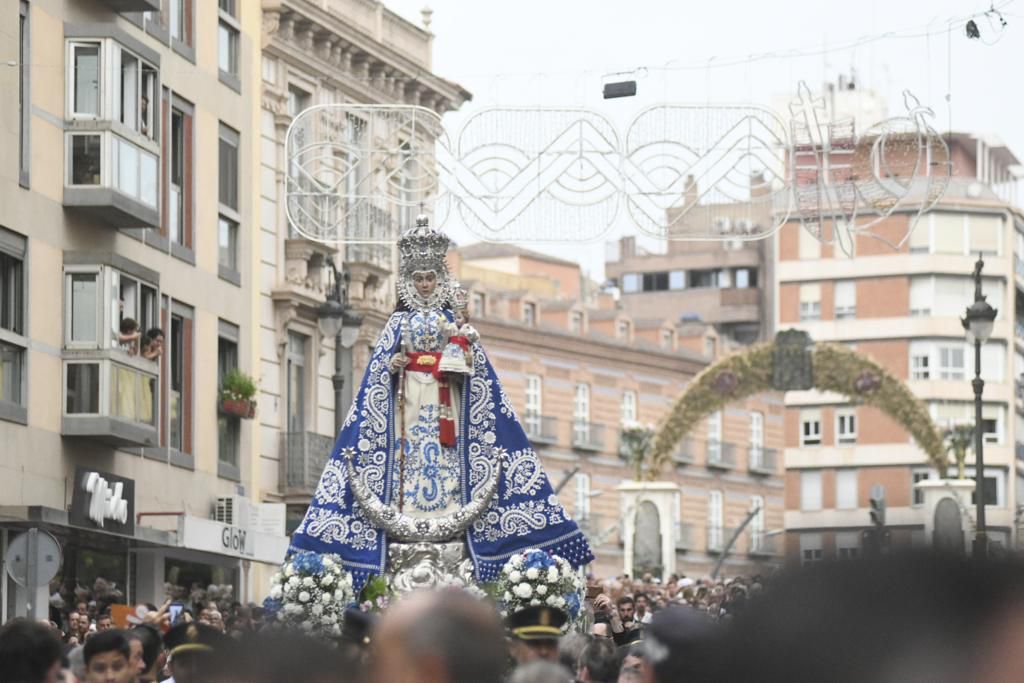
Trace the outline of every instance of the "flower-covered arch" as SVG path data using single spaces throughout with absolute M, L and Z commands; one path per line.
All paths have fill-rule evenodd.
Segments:
M 790 330 L 778 333 L 774 342 L 755 346 L 741 353 L 729 356 L 711 365 L 694 378 L 661 422 L 649 455 L 648 477 L 653 479 L 670 460 L 677 445 L 701 420 L 732 402 L 763 392 L 816 389 L 846 395 L 857 403 L 876 407 L 903 426 L 936 467 L 943 471 L 947 461 L 942 437 L 924 405 L 903 382 L 866 356 L 836 344 L 812 344 L 805 332 Z

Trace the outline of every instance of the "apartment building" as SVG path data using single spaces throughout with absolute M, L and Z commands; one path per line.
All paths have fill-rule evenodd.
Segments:
M 448 261 L 470 295 L 471 314 L 489 357 L 555 487 L 561 484 L 560 500 L 587 532 L 597 558 L 592 571 L 598 576 L 646 572 L 703 575 L 710 572 L 751 510 L 759 510 L 723 558 L 724 575 L 759 573 L 777 563 L 783 510 L 782 447 L 784 409 L 781 396 L 765 395 L 741 401 L 716 414 L 680 444 L 671 462 L 654 482 L 636 483 L 634 467 L 620 451 L 622 425 L 657 425 L 691 378 L 710 362 L 703 352 L 688 349 L 671 318 L 632 319 L 608 292 L 591 293 L 575 263 L 509 245 L 470 245 L 453 251 Z
M 62 544 L 64 584 L 90 586 L 98 576 L 116 583 L 131 601 L 160 601 L 166 584 L 230 584 L 239 600 L 257 599 L 262 593 L 252 585 L 249 567 L 278 561 L 288 541 L 271 518 L 277 510 L 254 508 L 251 518 L 238 509 L 252 487 L 257 434 L 252 419 L 222 411 L 218 380 L 234 367 L 253 374 L 257 356 L 253 341 L 258 243 L 250 236 L 259 205 L 248 172 L 259 160 L 257 86 L 261 16 L 257 5 L 236 0 L 126 0 L 112 1 L 20 0 L 3 4 L 1 21 L 14 29 L 0 34 L 0 49 L 17 64 L 0 68 L 0 87 L 10 94 L 0 106 L 0 147 L 8 151 L 0 164 L 0 442 L 5 443 L 0 480 L 0 523 L 3 547 L 29 526 L 48 531 Z M 25 609 L 22 589 L 4 581 L 2 617 L 7 619 Z M 162 330 L 162 354 L 144 353 L 133 331 Z
M 991 139 L 956 132 L 946 137 L 952 161 L 952 179 L 941 201 L 918 222 L 909 239 L 899 249 L 862 234 L 853 241 L 855 256 L 851 259 L 815 239 L 795 221 L 783 227 L 775 240 L 777 327 L 805 329 L 815 342 L 839 343 L 870 356 L 906 383 L 925 404 L 940 428 L 974 423 L 973 401 L 974 349 L 966 341 L 959 319 L 973 300 L 972 270 L 979 254 L 984 258 L 983 291 L 999 313 L 992 338 L 982 348 L 982 375 L 985 382 L 983 412 L 986 511 L 989 536 L 1002 547 L 1016 547 L 1020 503 L 1023 492 L 1024 421 L 1019 379 L 1024 368 L 1024 261 L 1024 219 L 1013 203 L 1015 156 L 1008 148 Z M 894 547 L 926 544 L 923 494 L 914 484 L 939 477 L 902 427 L 874 408 L 851 403 L 847 397 L 810 391 L 787 393 L 785 442 L 787 558 L 793 562 L 852 557 L 861 553 L 861 532 L 870 526 L 869 502 L 874 485 L 884 488 L 887 522 Z M 875 228 L 887 240 L 898 245 L 911 226 L 909 213 L 895 213 Z M 973 452 L 968 454 L 967 477 L 975 477 Z

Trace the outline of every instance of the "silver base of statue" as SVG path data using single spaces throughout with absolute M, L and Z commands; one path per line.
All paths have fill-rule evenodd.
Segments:
M 428 542 L 406 543 L 391 543 L 388 548 L 387 572 L 393 590 L 399 593 L 406 593 L 417 590 L 451 586 L 464 587 L 474 585 L 473 576 L 473 562 L 467 555 L 465 543 L 460 541 L 439 543 Z

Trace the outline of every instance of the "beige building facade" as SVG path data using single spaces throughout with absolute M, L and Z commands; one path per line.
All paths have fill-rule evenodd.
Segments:
M 1024 219 L 1012 202 L 1012 167 L 1019 162 L 1006 147 L 969 134 L 948 135 L 954 174 L 943 198 L 917 224 L 907 242 L 896 249 L 868 236 L 856 236 L 852 260 L 815 240 L 795 222 L 782 227 L 775 242 L 777 327 L 804 329 L 814 341 L 841 343 L 874 359 L 903 381 L 921 399 L 940 428 L 973 423 L 974 347 L 966 342 L 960 319 L 975 297 L 971 274 L 979 254 L 984 257 L 983 288 L 989 303 L 999 311 L 992 337 L 982 350 L 983 420 L 987 524 L 991 540 L 1008 549 L 1018 544 L 1019 505 L 1024 494 L 1024 424 L 1020 377 L 1024 367 Z M 861 532 L 870 527 L 869 505 L 873 486 L 883 486 L 892 547 L 930 545 L 924 492 L 915 484 L 940 477 L 901 426 L 872 407 L 852 404 L 846 397 L 810 391 L 788 393 L 786 399 L 786 556 L 795 563 L 856 556 L 863 552 Z M 909 228 L 909 214 L 896 213 L 875 228 L 891 242 L 898 244 Z M 967 459 L 967 478 L 975 477 L 973 448 Z M 974 530 L 967 519 L 963 525 L 968 546 Z
M 222 413 L 217 379 L 234 367 L 253 375 L 259 354 L 254 342 L 259 245 L 253 229 L 260 208 L 249 171 L 258 164 L 259 7 L 234 0 L 125 0 L 119 1 L 20 0 L 4 3 L 2 22 L 13 29 L 0 35 L 3 53 L 17 57 L 17 65 L 0 69 L 0 85 L 10 95 L 0 107 L 3 162 L 0 166 L 0 443 L 4 443 L 0 482 L 0 525 L 5 545 L 29 525 L 51 532 L 63 544 L 64 582 L 89 586 L 99 576 L 117 583 L 129 600 L 161 601 L 165 583 L 231 584 L 240 601 L 263 597 L 252 584 L 251 567 L 276 560 L 287 542 L 271 518 L 282 510 L 254 508 L 252 519 L 243 519 L 240 506 L 252 494 L 257 433 L 254 421 Z M 164 334 L 163 354 L 148 359 L 133 334 L 157 328 Z M 23 597 L 4 581 L 4 619 L 24 609 Z

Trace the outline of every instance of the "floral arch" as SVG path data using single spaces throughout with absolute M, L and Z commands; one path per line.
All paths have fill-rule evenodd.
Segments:
M 813 344 L 805 332 L 794 330 L 779 332 L 773 342 L 756 346 L 712 364 L 693 379 L 662 421 L 654 439 L 649 456 L 648 476 L 653 479 L 671 459 L 671 455 L 681 439 L 703 419 L 732 402 L 761 392 L 817 389 L 846 395 L 856 403 L 876 407 L 905 427 L 940 472 L 947 464 L 942 437 L 924 405 L 903 382 L 866 356 L 836 344 Z

